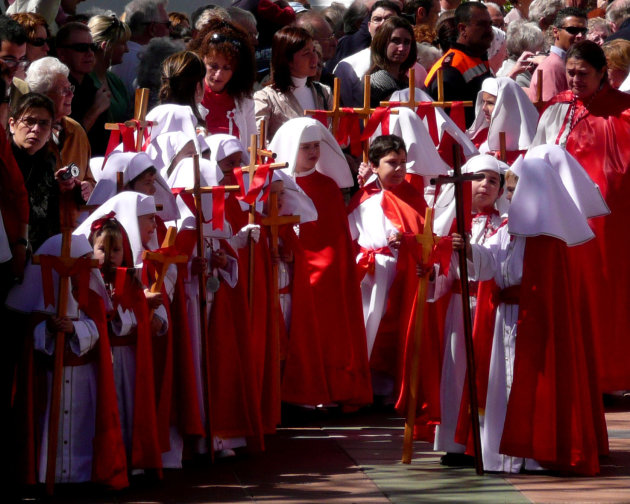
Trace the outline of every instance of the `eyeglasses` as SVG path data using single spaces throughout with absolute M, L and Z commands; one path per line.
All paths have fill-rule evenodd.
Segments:
M 52 120 L 39 119 L 29 116 L 23 117 L 18 121 L 25 125 L 28 129 L 32 130 L 36 125 L 43 129 L 49 129 L 52 124 Z
M 0 61 L 1 61 L 11 70 L 17 68 L 15 67 L 20 67 L 24 68 L 28 66 L 30 62 L 26 59 L 15 60 L 17 59 L 10 57 L 0 57 Z
M 28 44 L 29 44 L 36 47 L 41 47 L 46 44 L 50 45 L 51 41 L 51 39 L 40 37 L 36 37 L 38 38 L 28 39 Z
M 238 39 L 230 38 L 225 35 L 218 33 L 213 33 L 210 37 L 208 41 L 209 43 L 213 43 L 217 44 L 221 43 L 226 42 L 230 43 L 237 47 L 241 47 L 241 43 Z
M 69 96 L 73 94 L 75 90 L 75 86 L 74 85 L 70 85 L 70 86 L 58 89 L 50 90 L 61 96 Z
M 73 43 L 75 44 L 70 44 L 63 46 L 59 46 L 59 48 L 70 49 L 77 52 L 84 53 L 89 51 L 96 52 L 98 49 L 98 45 L 94 43 Z
M 560 27 L 560 29 L 564 30 L 570 34 L 575 36 L 579 34 L 586 35 L 588 31 L 588 27 L 579 27 L 569 26 L 567 27 Z

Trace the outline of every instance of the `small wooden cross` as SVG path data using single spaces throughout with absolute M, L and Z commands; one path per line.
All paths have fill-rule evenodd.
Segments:
M 424 275 L 418 279 L 415 325 L 412 360 L 410 377 L 409 394 L 407 400 L 407 413 L 405 425 L 402 462 L 410 465 L 413 452 L 413 434 L 416 417 L 417 395 L 419 386 L 421 345 L 428 281 L 428 276 Z M 425 217 L 423 233 L 416 235 L 416 240 L 421 246 L 421 257 L 422 265 L 426 265 L 435 246 L 441 240 L 432 231 L 433 209 L 429 206 L 425 212 Z
M 280 355 L 280 312 L 281 314 L 279 295 L 279 276 L 277 259 L 279 254 L 279 227 L 283 225 L 288 225 L 300 223 L 300 217 L 293 215 L 280 216 L 278 209 L 278 193 L 272 191 L 269 195 L 269 205 L 268 216 L 262 219 L 261 224 L 270 228 L 270 248 L 272 260 L 271 291 L 271 324 L 273 337 L 278 350 L 279 360 L 277 364 L 280 372 L 277 376 L 281 376 L 282 366 L 282 362 L 286 356 Z M 280 412 L 280 404 L 278 401 L 277 408 L 277 418 L 279 418 Z M 280 389 L 280 382 L 276 386 Z
M 135 121 L 127 121 L 123 123 L 125 127 L 136 130 L 136 141 L 135 148 L 136 152 L 141 152 L 143 140 L 145 130 L 150 127 L 157 124 L 154 122 L 148 122 L 145 120 L 147 112 L 149 96 L 149 88 L 140 88 L 136 90 L 135 96 L 134 117 Z M 120 130 L 120 125 L 117 123 L 105 123 L 105 130 Z
M 506 134 L 504 131 L 500 131 L 502 132 L 499 132 L 499 142 L 500 146 L 499 159 L 504 162 L 507 163 L 507 157 L 506 138 Z
M 409 108 L 415 111 L 422 102 L 416 100 L 415 72 L 415 68 L 411 67 L 408 72 L 409 78 L 409 99 L 406 101 L 397 102 L 385 101 L 380 101 L 380 106 L 385 107 L 404 107 Z
M 253 134 L 248 149 L 250 160 L 249 165 L 241 167 L 242 172 L 246 172 L 249 176 L 249 182 L 250 186 L 259 167 L 257 161 L 261 156 L 273 157 L 273 152 L 271 156 L 267 154 L 270 151 L 261 151 L 258 145 L 257 135 Z M 250 313 L 253 314 L 254 296 L 254 263 L 255 243 L 250 236 L 249 245 L 249 267 L 248 290 L 248 294 Z M 254 201 L 250 206 L 248 220 L 248 224 L 254 224 L 256 215 L 256 202 Z M 271 170 L 287 167 L 289 163 L 273 163 L 269 165 Z
M 159 263 L 160 267 L 156 269 L 154 281 L 149 290 L 153 293 L 159 293 L 162 289 L 165 277 L 168 269 L 171 264 L 186 263 L 188 260 L 188 256 L 183 254 L 173 255 L 169 255 L 154 251 L 144 250 L 142 257 L 143 261 L 150 261 L 153 263 Z M 168 248 L 174 246 L 177 233 L 176 227 L 172 226 L 167 229 L 165 237 L 161 246 L 161 248 Z M 150 320 L 152 317 L 152 312 L 150 315 Z
M 333 102 L 331 110 L 327 111 L 313 110 L 305 110 L 303 115 L 308 115 L 310 116 L 318 114 L 323 114 L 331 119 L 331 131 L 334 137 L 339 127 L 339 120 L 345 113 L 341 110 L 340 101 L 340 79 L 335 77 L 333 87 Z
M 536 96 L 534 103 L 534 105 L 540 113 L 547 103 L 543 99 L 543 73 L 544 73 L 542 69 L 537 69 L 536 71 L 537 75 Z
M 56 468 L 58 436 L 61 408 L 61 397 L 63 385 L 63 364 L 66 336 L 64 332 L 57 332 L 55 338 L 53 377 L 51 395 L 50 418 L 49 422 L 47 456 L 45 485 L 47 494 L 52 495 L 54 491 Z M 85 261 L 84 259 L 71 257 L 72 228 L 69 210 L 62 208 L 61 214 L 62 232 L 61 254 L 58 259 L 64 269 L 69 271 L 78 261 Z M 70 291 L 70 276 L 58 271 L 59 279 L 59 287 L 57 301 L 57 317 L 65 317 L 67 313 L 67 304 Z M 98 260 L 94 259 L 84 263 L 84 267 L 98 268 Z M 33 264 L 41 264 L 42 258 L 47 257 L 37 255 L 32 258 Z

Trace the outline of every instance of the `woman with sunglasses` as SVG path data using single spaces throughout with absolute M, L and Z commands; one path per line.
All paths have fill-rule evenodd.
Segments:
M 255 79 L 255 68 L 254 52 L 247 34 L 235 25 L 220 19 L 211 19 L 201 34 L 201 41 L 196 49 L 205 64 L 206 71 L 203 83 L 203 99 L 201 104 L 208 112 L 204 119 L 209 134 L 229 134 L 238 137 L 244 145 L 248 145 L 252 134 L 256 134 L 256 129 L 252 96 Z
M 124 84 L 120 78 L 108 69 L 113 65 L 121 64 L 124 53 L 128 52 L 127 43 L 132 35 L 129 27 L 115 16 L 97 15 L 90 18 L 88 24 L 94 44 L 98 47 L 95 53 L 95 63 L 94 70 L 89 74 L 97 88 L 105 87 L 109 89 L 111 96 L 108 118 L 108 122 L 122 122 L 128 119 L 131 111 L 130 98 Z
M 628 390 L 630 386 L 630 372 L 625 357 L 630 351 L 630 342 L 624 329 L 630 321 L 630 316 L 627 307 L 630 302 L 630 264 L 627 259 L 627 250 L 630 245 L 627 229 L 630 212 L 630 128 L 630 95 L 615 89 L 608 82 L 606 53 L 593 41 L 584 40 L 574 44 L 567 52 L 566 75 L 569 89 L 554 98 L 541 116 L 532 146 L 540 144 L 559 144 L 577 159 L 600 190 L 611 212 L 607 216 L 591 219 L 589 223 L 596 235 L 595 242 L 599 250 L 595 257 L 583 258 L 580 264 L 592 266 L 575 268 L 576 273 L 588 274 L 593 271 L 596 278 L 583 289 L 592 294 L 592 307 L 600 300 L 607 311 L 593 330 L 602 391 Z
M 30 63 L 48 55 L 50 49 L 49 44 L 50 38 L 49 27 L 44 17 L 36 13 L 30 12 L 22 12 L 11 15 L 10 17 L 19 23 L 23 27 L 27 35 L 26 58 Z
M 52 101 L 45 96 L 37 93 L 29 93 L 22 96 L 15 104 L 10 112 L 9 125 L 13 153 L 22 174 L 29 199 L 29 220 L 28 237 L 33 250 L 37 249 L 46 239 L 60 231 L 59 210 L 62 192 L 72 191 L 76 183 L 74 178 L 64 179 L 63 174 L 55 169 L 55 159 L 48 149 L 47 144 L 51 134 L 54 115 L 54 107 Z
M 257 127 L 264 118 L 267 125 L 267 138 L 271 139 L 280 126 L 290 119 L 304 116 L 304 111 L 309 109 L 330 110 L 332 103 L 330 89 L 326 86 L 312 80 L 317 72 L 317 63 L 318 59 L 312 36 L 303 28 L 292 26 L 287 26 L 275 33 L 272 42 L 271 67 L 271 84 L 254 94 Z

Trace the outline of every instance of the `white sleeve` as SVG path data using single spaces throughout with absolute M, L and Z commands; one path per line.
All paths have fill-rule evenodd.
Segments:
M 468 275 L 471 280 L 483 281 L 493 279 L 497 268 L 497 254 L 500 247 L 500 233 L 496 233 L 483 245 L 472 244 L 472 258 L 468 258 Z
M 238 263 L 237 259 L 227 254 L 226 256 L 228 263 L 225 268 L 221 269 L 217 269 L 221 277 L 226 283 L 230 288 L 234 288 L 238 281 Z
M 67 337 L 71 349 L 77 356 L 82 356 L 93 348 L 98 340 L 99 334 L 95 323 L 80 311 L 80 319 L 73 322 L 75 333 Z M 34 349 L 50 355 L 54 354 L 56 334 L 48 331 L 46 327 L 46 322 L 43 321 L 34 328 Z

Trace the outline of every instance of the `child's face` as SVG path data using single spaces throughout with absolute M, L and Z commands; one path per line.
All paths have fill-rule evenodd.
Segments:
M 270 190 L 270 197 L 264 202 L 263 207 L 263 212 L 268 215 L 269 211 L 270 200 L 271 194 L 277 194 L 278 210 L 278 214 L 282 214 L 283 203 L 284 189 L 284 182 L 281 180 L 276 180 L 271 183 Z
M 487 120 L 490 121 L 496 102 L 497 97 L 491 94 L 486 92 L 482 92 L 482 110 Z
M 478 172 L 484 175 L 484 180 L 472 180 L 472 208 L 473 212 L 487 211 L 491 211 L 494 207 L 495 202 L 502 193 L 502 189 L 500 187 L 500 175 L 493 171 L 487 171 L 486 170 Z
M 224 176 L 221 182 L 224 185 L 232 185 L 236 183 L 236 181 L 233 173 L 233 169 L 241 166 L 242 160 L 242 152 L 238 151 L 226 157 L 217 163 Z
M 147 170 L 138 176 L 132 184 L 129 184 L 130 189 L 137 192 L 147 195 L 151 196 L 156 193 L 155 180 L 156 182 L 156 172 L 152 170 Z
M 403 182 L 406 174 L 406 162 L 407 160 L 406 151 L 401 149 L 400 151 L 391 151 L 389 152 L 379 160 L 378 166 L 371 165 L 371 169 L 378 177 L 381 184 L 384 189 L 391 189 Z
M 146 214 L 138 217 L 138 221 L 139 229 L 142 245 L 146 248 L 148 248 L 150 242 L 156 230 L 157 226 L 155 218 L 155 214 Z
M 516 186 L 518 182 L 518 177 L 512 173 L 508 173 L 505 178 L 506 196 L 507 200 L 511 202 Z
M 319 160 L 320 156 L 320 141 L 313 141 L 311 142 L 307 142 L 301 143 L 298 149 L 295 170 L 296 173 L 307 172 L 314 168 Z
M 123 248 L 122 237 L 109 235 L 102 232 L 94 241 L 94 245 L 93 249 L 94 253 L 94 258 L 98 260 L 100 269 L 107 269 L 120 267 L 123 262 Z

